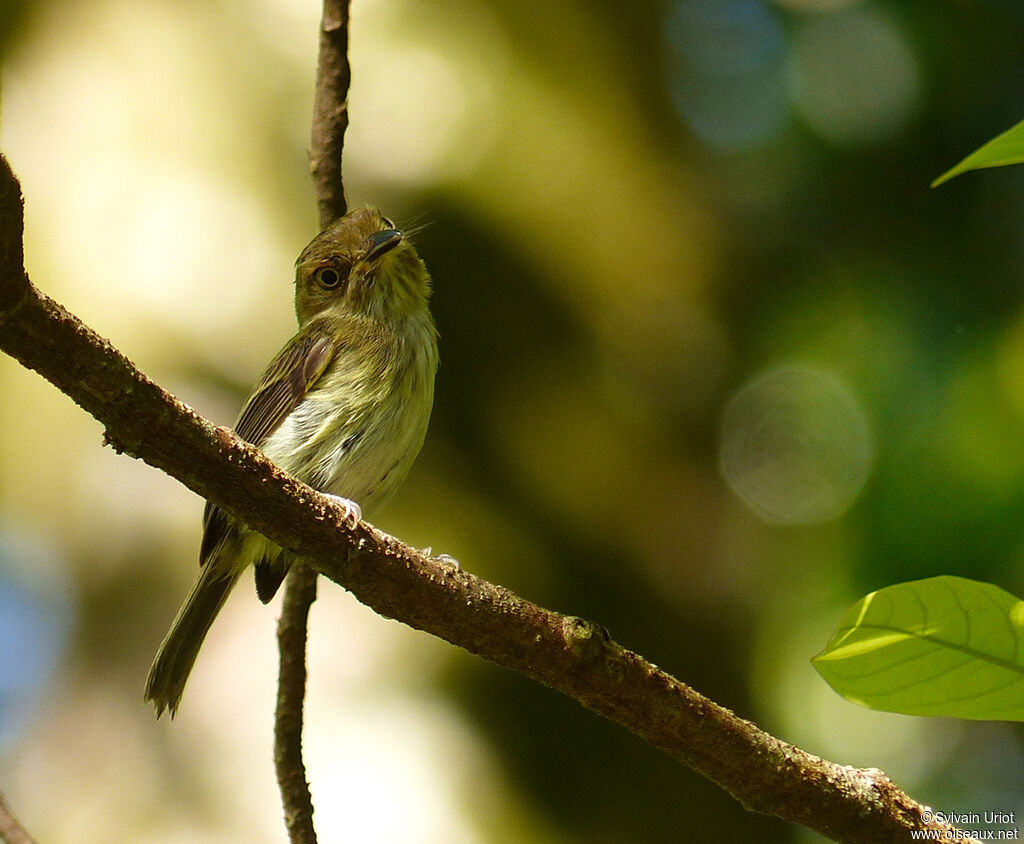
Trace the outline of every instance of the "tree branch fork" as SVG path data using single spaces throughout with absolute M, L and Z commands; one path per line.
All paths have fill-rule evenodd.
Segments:
M 550 686 L 621 725 L 721 785 L 749 809 L 805 825 L 836 840 L 869 844 L 910 841 L 912 829 L 954 834 L 952 828 L 922 819 L 923 807 L 902 792 L 880 771 L 855 769 L 825 761 L 764 732 L 610 639 L 603 627 L 544 609 L 443 559 L 429 556 L 362 522 L 352 526 L 335 502 L 285 473 L 225 427 L 216 426 L 143 375 L 108 342 L 31 284 L 23 266 L 21 186 L 0 154 L 0 348 L 46 378 L 104 425 L 106 443 L 163 471 L 278 544 L 305 558 L 308 565 L 384 616 L 396 619 Z

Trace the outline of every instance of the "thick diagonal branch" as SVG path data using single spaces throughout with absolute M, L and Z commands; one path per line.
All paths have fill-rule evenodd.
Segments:
M 958 833 L 940 824 L 923 822 L 921 807 L 880 772 L 854 769 L 823 760 L 771 736 L 685 685 L 640 656 L 616 644 L 598 625 L 541 608 L 464 570 L 430 558 L 365 524 L 349 527 L 344 512 L 330 500 L 277 469 L 256 450 L 206 420 L 145 377 L 110 344 L 28 283 L 20 262 L 21 194 L 4 158 L 0 159 L 0 348 L 45 377 L 104 424 L 109 444 L 162 470 L 283 547 L 307 558 L 311 566 L 379 613 L 425 631 L 558 690 L 626 728 L 721 785 L 749 809 L 805 825 L 838 841 L 871 844 L 912 841 L 911 831 L 929 830 L 952 837 Z

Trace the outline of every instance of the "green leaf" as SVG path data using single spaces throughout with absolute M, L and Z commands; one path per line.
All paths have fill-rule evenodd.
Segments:
M 889 586 L 866 596 L 848 611 L 825 650 L 812 659 L 815 668 L 834 690 L 850 700 L 870 708 L 915 715 L 946 716 L 973 719 L 1024 720 L 1024 602 L 994 585 L 958 577 L 942 576 Z
M 1024 163 L 1024 120 L 988 142 L 937 178 L 930 186 L 934 188 L 967 171 L 1013 164 Z

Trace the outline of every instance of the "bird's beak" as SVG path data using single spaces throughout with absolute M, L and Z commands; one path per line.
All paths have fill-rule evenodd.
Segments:
M 372 235 L 368 239 L 370 245 L 364 260 L 369 263 L 373 263 L 377 261 L 384 255 L 396 247 L 401 243 L 403 236 L 401 232 L 395 229 L 385 229 Z

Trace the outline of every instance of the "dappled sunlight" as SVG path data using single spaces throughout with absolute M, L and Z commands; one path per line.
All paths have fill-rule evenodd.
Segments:
M 968 810 L 999 788 L 971 759 L 1011 772 L 1024 767 L 1017 733 L 1001 725 L 943 724 L 864 711 L 834 694 L 809 664 L 846 610 L 864 593 L 901 580 L 948 572 L 995 581 L 1024 598 L 1024 335 L 1019 171 L 981 171 L 929 192 L 929 181 L 995 132 L 1019 120 L 1019 15 L 1005 4 L 933 5 L 925 15 L 888 0 L 676 0 L 629 15 L 616 3 L 354 0 L 345 185 L 351 204 L 375 203 L 411 233 L 433 277 L 441 359 L 433 417 L 423 453 L 379 526 L 541 604 L 603 624 L 614 638 L 777 735 L 842 763 L 883 767 L 916 798 Z M 228 425 L 263 366 L 294 331 L 293 262 L 316 229 L 307 158 L 319 7 L 287 0 L 189 5 L 160 0 L 33 4 L 15 41 L 3 44 L 1 145 L 25 188 L 27 266 L 34 283 L 108 338 L 148 375 L 214 421 Z M 271 757 L 278 603 L 260 606 L 247 573 L 211 632 L 175 721 L 156 722 L 141 700 L 146 667 L 197 568 L 202 500 L 161 473 L 102 446 L 103 428 L 36 375 L 0 357 L 0 691 L 21 709 L 0 706 L 4 794 L 40 840 L 109 841 L 112 816 L 126 842 L 278 842 L 284 837 Z M 743 811 L 710 784 L 569 701 L 358 605 L 348 593 L 323 582 L 311 619 L 308 755 L 322 841 L 441 842 L 674 841 L 682 828 L 714 829 L 721 841 L 794 841 L 784 825 Z M 997 809 L 1024 808 L 1012 793 Z

